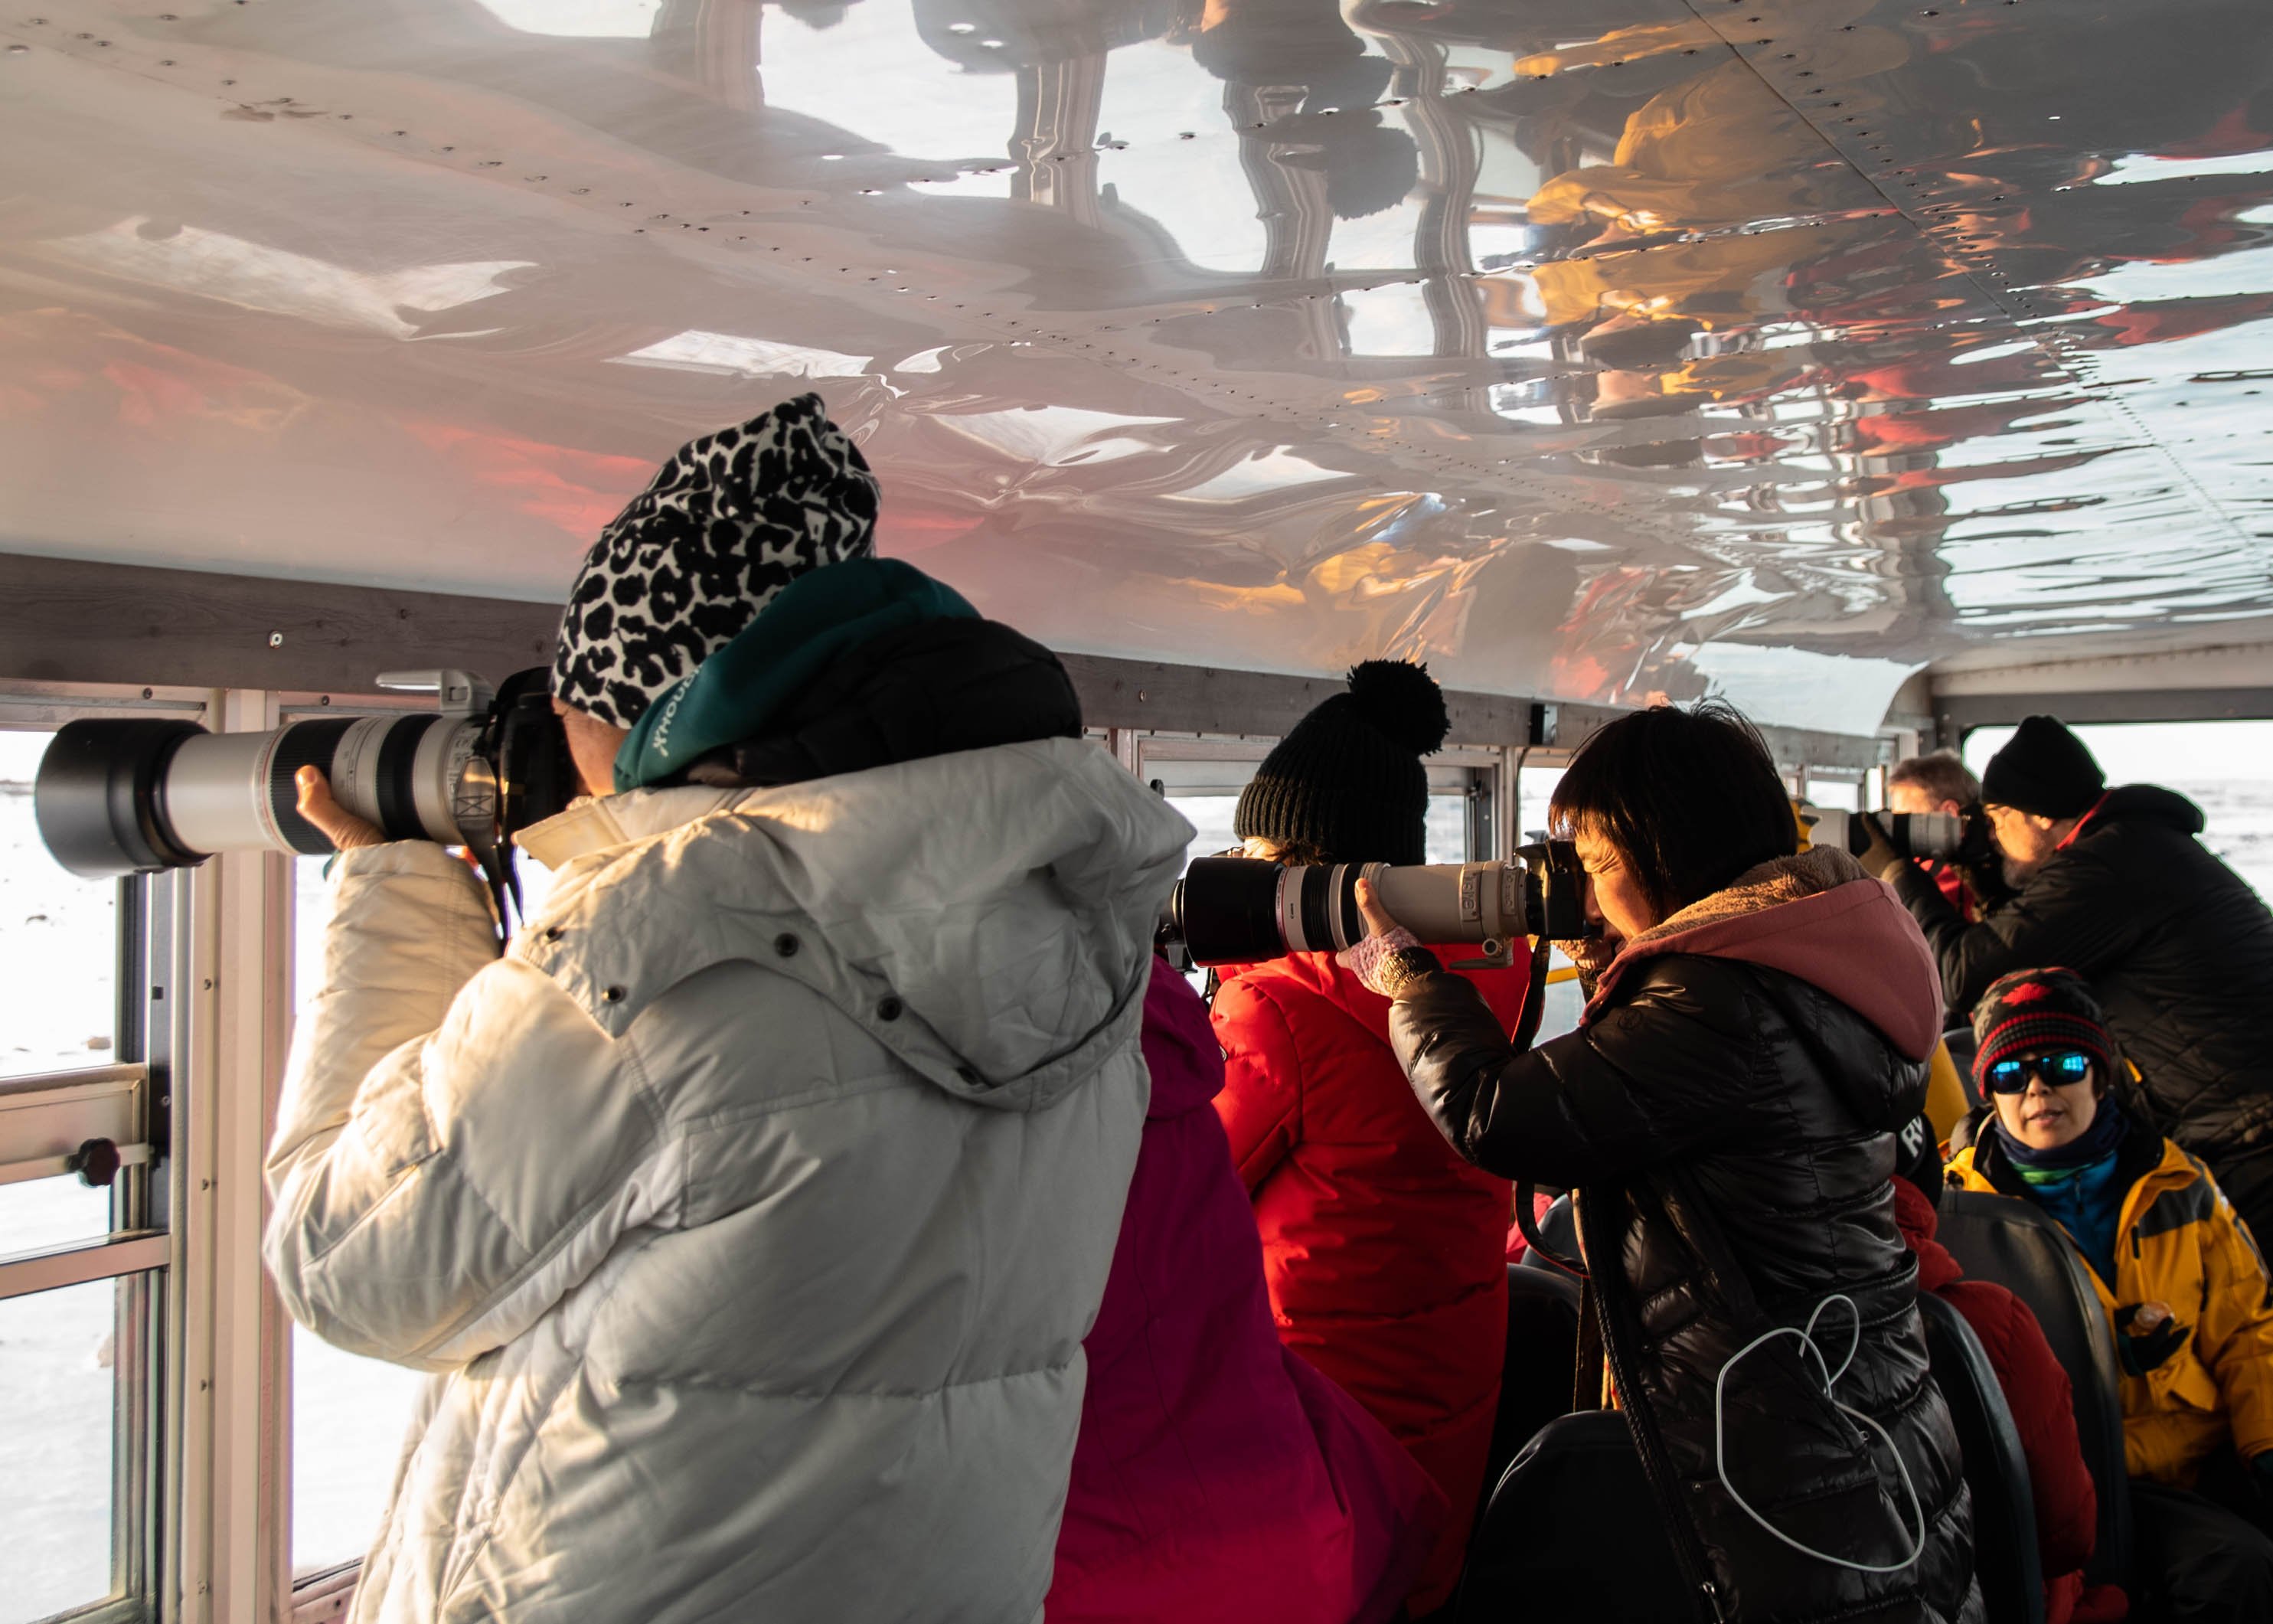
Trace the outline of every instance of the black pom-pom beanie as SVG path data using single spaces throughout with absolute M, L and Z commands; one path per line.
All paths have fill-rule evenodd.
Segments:
M 1422 665 L 1378 659 L 1362 663 L 1348 673 L 1348 690 L 1319 703 L 1272 749 L 1239 799 L 1233 828 L 1240 838 L 1257 838 L 1331 861 L 1414 864 L 1424 861 L 1428 779 L 1421 757 L 1442 746 L 1450 725 L 1441 690 Z
M 2053 818 L 2077 816 L 2091 809 L 2106 788 L 2104 773 L 2086 746 L 2059 721 L 2048 715 L 2028 716 L 2006 744 L 1992 756 L 1983 775 L 1983 801 Z

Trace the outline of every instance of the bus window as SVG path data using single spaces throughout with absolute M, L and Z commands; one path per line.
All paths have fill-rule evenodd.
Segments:
M 1806 782 L 1806 800 L 1819 808 L 1854 813 L 1863 810 L 1862 801 L 1863 786 L 1858 779 L 1834 779 L 1812 772 Z
M 147 1301 L 138 1276 L 86 1279 L 28 1290 L 15 1283 L 67 1248 L 83 1267 L 115 1229 L 113 1188 L 93 1188 L 56 1163 L 50 1111 L 96 1096 L 115 1098 L 126 1088 L 107 1069 L 116 1060 L 117 886 L 74 877 L 56 864 L 37 838 L 31 786 L 51 734 L 0 730 L 0 1079 L 12 1109 L 0 1112 L 0 1522 L 14 1560 L 0 1593 L 0 1624 L 15 1624 L 99 1603 L 118 1594 L 122 1507 L 115 1502 L 122 1431 L 118 1349 L 126 1338 L 128 1369 L 139 1365 L 135 1304 Z
M 1470 851 L 1468 797 L 1465 794 L 1432 793 L 1429 801 L 1425 823 L 1424 847 L 1426 861 L 1430 863 L 1466 862 L 1484 854 Z
M 416 1371 L 341 1351 L 296 1323 L 292 1335 L 291 1566 L 296 1575 L 304 1576 L 362 1559 L 375 1535 L 393 1485 L 407 1425 L 424 1375 Z M 296 1010 L 313 983 L 320 965 L 324 858 L 307 857 L 295 862 L 294 995 Z
M 2199 804 L 2207 819 L 2203 842 L 2265 898 L 2273 900 L 2273 720 L 2212 720 L 2194 722 L 2082 725 L 2072 730 L 2097 759 L 2111 786 L 2141 783 L 2161 785 Z M 1962 755 L 1977 775 L 2015 729 L 2002 726 L 1978 727 L 1966 736 Z
M 1241 844 L 1232 827 L 1238 798 L 1233 793 L 1167 797 L 1170 805 L 1192 823 L 1198 833 L 1187 850 L 1187 867 L 1192 859 L 1232 851 Z M 1465 793 L 1430 793 L 1426 818 L 1424 842 L 1425 860 L 1432 864 L 1468 861 L 1468 800 Z
M 32 784 L 51 734 L 0 731 L 0 945 L 6 973 L 0 975 L 0 1078 L 109 1064 L 116 1039 L 116 886 L 109 882 L 80 879 L 66 872 L 49 855 L 36 834 Z
M 0 1300 L 0 1410 L 8 1418 L 0 1430 L 0 1525 L 16 1558 L 8 1563 L 8 1583 L 0 1589 L 0 1624 L 22 1624 L 101 1601 L 113 1594 L 113 1539 L 116 1388 L 113 1366 L 121 1282 L 99 1280 Z
M 1584 996 L 1569 959 L 1558 948 L 1550 952 L 1549 983 L 1545 994 L 1537 1041 L 1575 1030 L 1584 1006 Z M 1548 831 L 1549 803 L 1564 771 L 1558 766 L 1527 765 L 1521 771 L 1518 792 L 1519 800 L 1516 829 L 1519 843 L 1527 843 Z
M 1168 804 L 1194 825 L 1197 834 L 1187 848 L 1186 867 L 1195 859 L 1227 853 L 1242 844 L 1232 830 L 1237 796 L 1227 794 L 1168 796 Z
M 31 783 L 51 734 L 0 731 L 0 1079 L 106 1065 L 115 1057 L 116 890 L 109 883 L 78 879 L 56 864 L 37 838 Z M 0 1182 L 0 1257 L 101 1237 L 110 1228 L 110 1193 L 70 1177 Z M 9 1390 L 0 1386 L 0 1405 L 7 1402 Z
M 1551 798 L 1563 776 L 1561 767 L 1526 766 L 1521 771 L 1519 786 L 1519 802 L 1516 831 L 1519 844 L 1527 843 L 1548 830 L 1549 823 L 1549 810 Z

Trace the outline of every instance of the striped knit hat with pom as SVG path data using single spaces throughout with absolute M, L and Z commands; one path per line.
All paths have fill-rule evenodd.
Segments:
M 1973 1023 L 1978 1048 L 1974 1063 L 1974 1076 L 1983 1078 L 1998 1061 L 2029 1049 L 2074 1049 L 2089 1054 L 2100 1062 L 2102 1078 L 2112 1079 L 2117 1071 L 2113 1042 L 2104 1025 L 2101 1008 L 2088 982 L 2072 969 L 2052 967 L 2012 973 L 1992 983 L 1975 1009 Z

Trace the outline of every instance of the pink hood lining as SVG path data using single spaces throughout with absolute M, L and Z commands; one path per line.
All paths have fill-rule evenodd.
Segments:
M 1917 922 L 1887 884 L 1866 875 L 1852 856 L 1834 848 L 1817 848 L 1749 869 L 1728 888 L 1699 901 L 1624 944 L 1601 975 L 1581 1024 L 1598 1019 L 1612 988 L 1633 964 L 1664 954 L 1721 958 L 1761 966 L 1803 980 L 1855 1011 L 1910 1061 L 1929 1059 L 1940 1041 L 1944 1008 L 1937 962 Z

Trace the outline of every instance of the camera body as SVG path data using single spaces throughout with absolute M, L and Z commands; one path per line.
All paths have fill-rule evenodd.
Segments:
M 1285 866 L 1262 860 L 1216 856 L 1195 860 L 1171 895 L 1158 939 L 1165 949 L 1181 945 L 1194 965 L 1251 963 L 1296 951 L 1347 950 L 1368 934 L 1354 896 L 1358 879 L 1370 881 L 1378 901 L 1396 921 L 1428 943 L 1478 943 L 1482 961 L 1509 963 L 1519 938 L 1573 939 L 1586 936 L 1584 873 L 1569 842 L 1547 841 L 1521 847 L 1513 861 L 1446 865 L 1336 864 Z
M 496 690 L 461 670 L 382 673 L 381 688 L 437 694 L 437 709 L 416 714 L 316 718 L 259 733 L 211 733 L 194 723 L 171 719 L 108 718 L 72 721 L 58 732 L 41 762 L 34 797 L 41 840 L 63 868 L 86 877 L 111 877 L 199 864 L 217 852 L 271 849 L 312 855 L 333 851 L 331 841 L 297 814 L 296 773 L 304 764 L 324 770 L 340 806 L 380 828 L 389 839 L 424 839 L 469 847 L 496 882 L 503 873 L 512 838 L 521 830 L 566 808 L 578 788 L 565 736 L 551 706 L 546 667 L 520 672 Z

